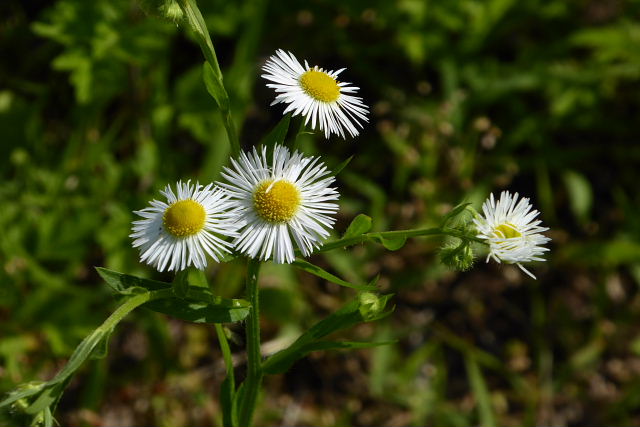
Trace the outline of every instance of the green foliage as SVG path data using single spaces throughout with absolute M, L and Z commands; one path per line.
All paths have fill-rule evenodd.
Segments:
M 370 298 L 363 299 L 361 294 L 357 298 L 314 325 L 303 334 L 297 338 L 293 344 L 270 357 L 263 363 L 262 368 L 265 373 L 271 374 L 282 373 L 288 370 L 295 361 L 314 351 L 332 349 L 344 349 L 363 348 L 389 344 L 389 342 L 365 342 L 361 343 L 349 342 L 320 341 L 326 336 L 340 330 L 349 328 L 361 322 L 367 322 L 377 320 L 388 316 L 394 310 L 383 311 L 391 295 L 385 295 L 378 298 L 375 314 L 367 310 L 364 317 L 361 309 L 364 305 L 370 311 Z M 373 294 L 367 293 L 367 296 Z
M 118 293 L 122 295 L 136 295 L 142 292 L 164 290 L 171 290 L 172 295 L 161 299 L 155 300 L 145 304 L 146 308 L 184 320 L 196 323 L 217 323 L 241 321 L 248 316 L 250 305 L 248 301 L 240 299 L 227 299 L 214 295 L 209 289 L 198 286 L 190 286 L 188 279 L 188 269 L 175 276 L 176 280 L 171 284 L 137 277 L 98 267 L 97 271 L 106 282 Z
M 338 285 L 363 291 L 375 289 L 375 285 L 363 285 L 353 284 L 346 281 L 326 271 L 320 267 L 301 259 L 296 259 L 291 265 L 300 269 L 301 270 L 319 277 L 324 279 L 332 283 L 338 284 Z

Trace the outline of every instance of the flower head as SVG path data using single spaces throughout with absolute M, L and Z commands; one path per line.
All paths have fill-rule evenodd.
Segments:
M 239 234 L 233 242 L 237 250 L 251 257 L 263 260 L 272 259 L 277 263 L 291 263 L 295 260 L 294 243 L 306 257 L 329 235 L 329 230 L 335 221 L 331 216 L 337 212 L 338 205 L 331 202 L 339 197 L 336 189 L 330 186 L 334 181 L 326 167 L 317 157 L 305 157 L 296 151 L 292 155 L 288 149 L 280 145 L 274 145 L 272 160 L 268 158 L 266 146 L 259 152 L 254 148 L 252 152 L 242 154 L 238 160 L 232 159 L 232 168 L 224 168 L 223 176 L 227 182 L 218 183 L 229 194 L 234 216 L 238 218 Z
M 359 132 L 354 124 L 362 128 L 361 121 L 367 122 L 368 107 L 362 103 L 362 98 L 351 95 L 360 89 L 347 83 L 338 81 L 337 77 L 344 69 L 333 71 L 326 71 L 318 66 L 310 67 L 306 61 L 304 67 L 292 53 L 278 50 L 268 59 L 263 68 L 266 73 L 261 76 L 272 83 L 266 85 L 274 89 L 278 95 L 271 105 L 283 102 L 289 104 L 285 109 L 284 114 L 292 111 L 294 116 L 300 114 L 305 115 L 305 126 L 311 120 L 311 129 L 316 129 L 316 124 L 328 139 L 331 133 L 345 137 L 345 130 L 353 137 L 357 136 Z
M 539 256 L 550 249 L 541 246 L 552 240 L 541 233 L 549 229 L 540 225 L 542 221 L 534 219 L 540 214 L 537 210 L 533 210 L 528 198 L 521 198 L 518 203 L 518 193 L 512 195 L 507 191 L 503 191 L 497 204 L 492 193 L 482 206 L 484 216 L 473 219 L 478 231 L 477 237 L 486 240 L 489 245 L 489 253 L 487 261 L 491 258 L 498 262 L 516 264 L 527 274 L 535 279 L 535 276 L 522 266 L 521 262 L 540 261 L 545 261 Z
M 144 219 L 132 222 L 133 247 L 139 247 L 141 260 L 160 270 L 181 271 L 192 265 L 199 269 L 203 269 L 207 266 L 206 253 L 216 261 L 230 251 L 231 243 L 223 240 L 222 236 L 235 236 L 235 222 L 227 212 L 230 205 L 226 195 L 211 184 L 204 187 L 198 184 L 194 186 L 188 183 L 177 182 L 175 194 L 169 184 L 160 193 L 166 198 L 166 202 L 155 200 L 150 202 L 151 206 L 134 212 Z

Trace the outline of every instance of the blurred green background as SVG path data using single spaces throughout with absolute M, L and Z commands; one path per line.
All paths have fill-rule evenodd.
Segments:
M 553 240 L 547 262 L 531 266 L 539 280 L 532 281 L 512 266 L 478 263 L 469 273 L 448 272 L 437 260 L 438 239 L 414 239 L 396 253 L 371 244 L 312 257 L 312 261 L 347 279 L 363 282 L 379 274 L 381 291 L 395 294 L 396 311 L 390 318 L 345 333 L 350 339 L 397 340 L 395 345 L 348 353 L 318 352 L 297 363 L 288 374 L 267 378 L 256 425 L 374 426 L 559 425 L 640 425 L 640 131 L 640 2 L 636 0 L 455 0 L 247 1 L 199 0 L 222 65 L 243 145 L 251 148 L 279 120 L 283 107 L 267 107 L 274 96 L 259 76 L 262 63 L 279 47 L 328 69 L 348 68 L 341 77 L 357 85 L 371 110 L 371 120 L 358 139 L 346 141 L 309 136 L 301 144 L 306 153 L 321 154 L 331 168 L 353 154 L 355 159 L 337 179 L 342 196 L 337 232 L 341 233 L 358 212 L 373 216 L 375 230 L 432 226 L 457 203 L 467 200 L 478 206 L 489 193 L 509 189 L 531 197 Z M 187 32 L 162 17 L 155 2 L 123 0 L 4 0 L 0 5 L 0 394 L 25 381 L 50 378 L 64 363 L 79 341 L 106 318 L 117 302 L 93 270 L 94 265 L 170 281 L 140 263 L 128 236 L 133 209 L 141 209 L 166 183 L 190 177 L 204 183 L 217 178 L 228 152 L 224 128 L 201 79 L 202 54 Z M 56 414 L 62 426 L 221 425 L 216 394 L 225 372 L 212 327 L 185 323 L 140 309 L 112 335 L 109 357 L 89 363 L 70 385 Z M 352 292 L 295 270 L 268 264 L 261 275 L 264 345 L 270 352 L 351 297 Z M 226 296 L 242 294 L 242 263 L 210 266 L 215 292 Z M 242 369 L 242 327 L 232 324 L 238 367 Z

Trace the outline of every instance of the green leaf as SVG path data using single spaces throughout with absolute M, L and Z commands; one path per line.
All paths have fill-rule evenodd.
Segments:
M 468 377 L 475 399 L 477 403 L 479 412 L 480 424 L 483 427 L 491 427 L 497 425 L 496 423 L 491 401 L 491 397 L 483 375 L 480 368 L 472 354 L 467 354 L 465 358 L 465 363 Z
M 175 296 L 156 300 L 145 304 L 146 308 L 184 320 L 197 323 L 219 323 L 240 321 L 248 315 L 250 305 L 246 300 L 238 299 L 226 299 L 213 295 L 209 289 L 200 286 L 202 278 L 196 278 L 197 286 L 188 286 L 187 279 L 188 275 L 187 270 L 176 276 L 181 277 L 182 289 L 178 288 L 168 283 L 141 278 L 98 267 L 97 271 L 116 292 L 123 295 L 129 295 L 143 292 L 147 289 L 151 290 L 170 289 Z
M 264 366 L 265 373 L 272 374 L 284 373 L 298 360 L 315 351 L 328 350 L 346 350 L 368 348 L 391 344 L 396 341 L 370 342 L 359 342 L 337 341 L 318 341 L 304 344 L 297 348 L 295 352 L 292 352 L 274 362 Z
M 113 332 L 113 328 L 110 330 L 105 332 L 100 340 L 91 353 L 90 356 L 91 359 L 101 359 L 107 356 L 108 350 L 109 341 L 111 336 Z
M 372 290 L 376 288 L 375 286 L 367 285 L 358 285 L 350 283 L 326 271 L 320 267 L 301 259 L 296 259 L 291 265 L 304 271 L 312 274 L 316 276 L 324 279 L 330 282 L 346 287 L 350 288 L 364 291 L 368 290 Z
M 8 406 L 16 402 L 17 401 L 34 395 L 40 393 L 47 384 L 46 382 L 39 382 L 33 381 L 28 383 L 22 384 L 15 390 L 8 393 L 8 396 L 4 400 L 0 401 L 0 408 Z
M 386 236 L 380 233 L 372 236 L 379 240 L 382 245 L 387 249 L 393 251 L 398 250 L 404 246 L 408 237 L 403 235 L 390 237 Z
M 100 267 L 96 267 L 96 271 L 115 292 L 125 295 L 129 295 L 132 293 L 130 288 L 141 288 L 149 290 L 157 290 L 171 288 L 171 284 L 154 280 L 141 278 L 134 276 L 121 273 Z
M 363 214 L 358 214 L 352 221 L 348 227 L 346 231 L 342 237 L 342 239 L 346 239 L 359 236 L 367 232 L 371 229 L 372 225 L 372 221 L 371 217 Z
M 291 117 L 291 114 L 286 114 L 272 130 L 271 132 L 262 139 L 261 144 L 271 149 L 277 143 L 283 144 L 288 131 Z
M 168 298 L 150 302 L 144 305 L 144 307 L 160 313 L 166 314 L 177 318 L 183 320 L 196 323 L 221 323 L 241 321 L 248 316 L 250 307 L 246 301 L 239 303 L 240 300 L 221 300 L 217 304 L 204 303 L 197 300 L 189 301 L 190 298 L 185 299 L 177 298 Z M 191 288 L 189 291 L 189 297 L 193 295 Z
M 208 62 L 203 62 L 203 80 L 209 94 L 214 98 L 220 109 L 225 111 L 229 109 L 229 99 L 223 84 L 222 80 L 217 77 L 212 67 Z
M 336 176 L 350 163 L 353 158 L 353 156 L 351 156 L 345 160 L 335 167 L 331 174 L 328 176 Z
M 361 301 L 359 296 L 332 314 L 317 323 L 304 333 L 293 343 L 287 348 L 276 353 L 267 359 L 263 365 L 263 371 L 270 374 L 281 373 L 287 370 L 290 365 L 317 347 L 312 346 L 324 337 L 337 331 L 351 327 L 359 323 L 377 320 L 390 314 L 393 310 L 383 311 L 391 295 L 384 295 L 379 297 L 379 314 L 364 319 L 360 311 Z

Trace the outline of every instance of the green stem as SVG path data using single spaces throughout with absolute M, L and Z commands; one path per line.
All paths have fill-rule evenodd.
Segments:
M 359 244 L 369 240 L 374 240 L 379 237 L 388 238 L 429 236 L 440 235 L 446 235 L 472 241 L 479 243 L 485 243 L 483 240 L 463 233 L 458 230 L 447 228 L 434 227 L 434 228 L 423 229 L 401 230 L 366 233 L 358 236 L 348 238 L 344 238 L 329 242 L 323 245 L 317 252 L 326 252 L 335 249 Z
M 251 422 L 262 380 L 262 374 L 260 343 L 259 300 L 258 278 L 260 266 L 260 260 L 248 259 L 246 285 L 247 298 L 251 304 L 251 311 L 246 323 L 247 357 L 247 377 L 243 385 L 244 391 L 243 399 L 240 403 L 238 420 L 240 426 L 249 427 Z
M 206 60 L 213 72 L 214 78 L 212 83 L 217 86 L 215 92 L 219 96 L 215 96 L 216 101 L 221 111 L 223 122 L 229 141 L 232 155 L 237 156 L 240 152 L 240 146 L 237 131 L 231 115 L 229 97 L 223 83 L 223 77 L 214 47 L 202 15 L 195 0 L 179 0 L 179 4 L 194 34 Z
M 226 368 L 226 378 L 225 382 L 221 388 L 221 399 L 225 399 L 227 404 L 223 405 L 223 423 L 224 427 L 234 427 L 238 425 L 237 422 L 236 411 L 234 406 L 235 402 L 235 379 L 233 362 L 229 344 L 222 324 L 216 323 L 215 328 Z

